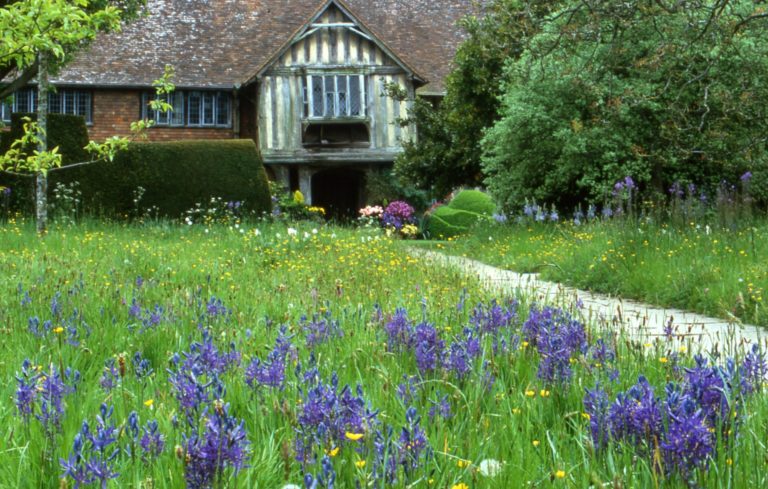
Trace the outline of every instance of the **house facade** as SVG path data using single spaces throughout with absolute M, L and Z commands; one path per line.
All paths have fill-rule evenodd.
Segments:
M 359 208 L 365 201 L 365 177 L 369 172 L 391 166 L 406 138 L 415 137 L 415 128 L 399 125 L 415 96 L 442 96 L 444 79 L 463 33 L 457 23 L 464 16 L 476 13 L 473 0 L 149 0 L 147 15 L 124 27 L 121 32 L 102 36 L 52 80 L 58 91 L 51 99 L 51 111 L 84 115 L 92 139 L 130 134 L 130 122 L 144 118 L 156 120 L 148 135 L 153 140 L 250 138 L 257 142 L 270 176 L 293 190 L 301 190 L 307 202 L 341 211 Z M 158 114 L 149 109 L 153 81 L 161 76 L 165 65 L 174 66 L 176 90 L 168 97 L 174 111 Z M 0 107 L 0 118 L 9 119 L 12 111 L 27 112 L 35 110 L 35 90 L 19 90 L 11 103 Z M 405 101 L 396 100 L 384 94 L 387 84 L 396 84 L 409 95 Z

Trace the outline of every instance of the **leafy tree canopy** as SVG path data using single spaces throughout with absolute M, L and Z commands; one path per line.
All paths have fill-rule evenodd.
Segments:
M 146 0 L 0 0 L 0 30 L 3 34 L 3 41 L 0 45 L 0 81 L 7 82 L 0 89 L 0 99 L 6 98 L 19 88 L 30 82 L 37 74 L 37 57 L 39 53 L 47 53 L 52 56 L 50 69 L 54 70 L 66 62 L 72 54 L 92 40 L 99 32 L 119 29 L 121 21 L 133 19 L 141 12 Z
M 461 21 L 468 38 L 458 48 L 454 63 L 455 68 L 446 79 L 446 96 L 437 106 L 425 98 L 418 98 L 404 123 L 413 123 L 418 129 L 418 139 L 404 142 L 404 151 L 395 164 L 395 170 L 401 180 L 430 191 L 441 197 L 460 185 L 478 185 L 482 183 L 480 160 L 480 141 L 484 130 L 498 119 L 500 87 L 505 63 L 518 58 L 531 38 L 539 31 L 542 20 L 562 1 L 494 0 L 489 2 L 481 16 L 470 16 Z
M 606 197 L 614 182 L 628 174 L 648 188 L 662 193 L 674 181 L 693 183 L 711 191 L 725 178 L 732 182 L 749 169 L 757 180 L 768 180 L 768 104 L 768 15 L 762 2 L 747 0 L 632 0 L 621 2 L 594 0 L 570 0 L 561 10 L 551 13 L 518 59 L 505 66 L 501 117 L 483 140 L 483 165 L 489 190 L 506 207 L 519 206 L 527 197 L 567 207 L 584 200 L 599 201 Z

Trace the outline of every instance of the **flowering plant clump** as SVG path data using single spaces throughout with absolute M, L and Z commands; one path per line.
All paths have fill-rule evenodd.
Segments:
M 241 223 L 243 215 L 243 201 L 226 201 L 220 197 L 212 197 L 207 204 L 196 203 L 194 207 L 186 211 L 183 215 L 183 222 L 190 226 L 197 224 L 208 225 L 216 224 L 233 225 L 239 225 Z
M 301 220 L 322 220 L 326 215 L 326 210 L 322 207 L 308 205 L 304 195 L 299 189 L 289 193 L 287 188 L 278 183 L 270 182 L 270 190 L 272 197 L 272 206 L 271 219 L 276 220 L 294 221 Z
M 384 209 L 380 206 L 367 206 L 359 210 L 359 213 L 361 217 L 373 218 L 380 219 L 383 213 L 384 213 Z
M 414 208 L 404 201 L 392 201 L 386 208 L 383 213 L 381 218 L 382 226 L 386 228 L 392 228 L 397 231 L 401 231 L 404 226 L 415 222 L 414 215 Z
M 358 214 L 359 214 L 358 221 L 362 226 L 367 227 L 378 227 L 380 224 L 381 218 L 385 210 L 380 206 L 369 206 L 359 209 Z
M 358 221 L 363 227 L 381 227 L 385 229 L 390 236 L 394 234 L 404 238 L 414 238 L 418 234 L 419 230 L 414 216 L 415 212 L 412 206 L 403 201 L 393 201 L 385 208 L 378 206 L 369 206 L 359 209 L 358 214 L 359 214 Z
M 683 369 L 682 381 L 666 384 L 664 397 L 656 395 L 654 388 L 644 376 L 640 376 L 637 383 L 625 392 L 619 392 L 611 404 L 607 393 L 598 384 L 594 390 L 587 389 L 583 402 L 586 417 L 589 421 L 593 445 L 599 451 L 611 443 L 627 442 L 643 455 L 649 457 L 669 474 L 676 472 L 689 479 L 696 469 L 706 468 L 715 458 L 718 435 L 724 439 L 735 437 L 746 397 L 754 393 L 765 380 L 766 364 L 765 357 L 756 346 L 745 357 L 740 366 L 732 359 L 727 359 L 724 366 L 709 366 L 707 359 L 700 355 L 694 357 L 695 367 Z

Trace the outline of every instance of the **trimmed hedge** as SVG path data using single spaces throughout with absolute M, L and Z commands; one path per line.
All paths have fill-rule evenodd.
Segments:
M 90 142 L 84 117 L 75 115 L 54 113 L 48 115 L 47 127 L 48 143 L 50 148 L 58 146 L 61 154 L 63 165 L 86 161 L 90 158 L 84 148 Z M 23 118 L 28 117 L 34 121 L 37 120 L 37 114 L 23 113 L 13 113 L 11 117 L 10 131 L 3 133 L 0 143 L 0 153 L 4 154 L 10 147 L 13 141 L 21 138 L 23 134 Z
M 435 211 L 429 218 L 427 225 L 427 229 L 430 237 L 434 239 L 440 239 L 447 238 L 459 235 L 465 232 L 466 228 L 457 227 L 450 224 Z
M 466 233 L 480 218 L 489 217 L 495 212 L 496 207 L 489 195 L 477 190 L 465 190 L 458 193 L 448 204 L 437 208 L 427 220 L 426 227 L 429 234 L 432 238 L 447 238 Z
M 213 197 L 220 197 L 226 201 L 243 201 L 245 209 L 259 213 L 271 211 L 271 202 L 265 169 L 261 158 L 253 141 L 248 139 L 238 140 L 197 140 L 170 142 L 132 143 L 111 162 L 102 162 L 49 173 L 49 192 L 59 183 L 70 184 L 77 181 L 83 196 L 83 208 L 88 215 L 129 216 L 134 212 L 134 193 L 140 185 L 146 190 L 139 205 L 143 210 L 156 206 L 160 215 L 175 218 L 199 203 L 205 205 Z
M 85 119 L 81 116 L 66 114 L 49 114 L 47 131 L 49 144 L 51 148 L 58 146 L 63 165 L 86 161 L 91 157 L 84 149 L 89 141 Z M 18 177 L 0 172 L 0 185 L 12 188 L 11 201 L 11 207 L 22 211 L 31 212 L 33 203 L 33 182 L 31 178 Z M 37 120 L 37 114 L 23 113 L 13 113 L 11 117 L 10 130 L 0 133 L 0 154 L 3 154 L 9 150 L 13 141 L 21 138 L 23 134 L 23 118 L 28 117 L 33 120 Z
M 463 190 L 454 197 L 449 204 L 451 208 L 458 209 L 478 214 L 490 216 L 496 211 L 496 206 L 490 195 L 478 190 Z

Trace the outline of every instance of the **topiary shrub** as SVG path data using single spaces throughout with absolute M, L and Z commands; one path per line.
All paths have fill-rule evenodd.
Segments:
M 454 209 L 458 209 L 477 214 L 491 216 L 496 210 L 496 206 L 490 195 L 478 190 L 463 190 L 456 195 L 450 202 L 450 207 Z
M 458 193 L 448 204 L 439 207 L 427 218 L 426 227 L 429 236 L 433 238 L 450 238 L 467 232 L 478 220 L 492 216 L 496 209 L 495 205 L 488 194 L 475 190 L 465 190 Z
M 104 162 L 51 173 L 51 188 L 58 182 L 68 183 L 78 181 L 83 194 L 85 212 L 121 216 L 130 215 L 135 208 L 134 193 L 139 187 L 145 189 L 140 204 L 142 208 L 156 207 L 160 215 L 175 218 L 199 203 L 206 203 L 213 197 L 219 197 L 226 201 L 243 201 L 247 210 L 259 213 L 269 212 L 271 207 L 270 192 L 262 160 L 252 140 L 199 140 L 147 143 L 132 143 L 126 151 L 119 153 L 113 162 Z
M 447 238 L 459 235 L 466 231 L 466 228 L 454 226 L 448 223 L 442 216 L 435 212 L 429 218 L 426 225 L 429 237 L 437 239 L 442 238 Z

